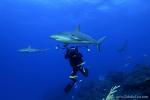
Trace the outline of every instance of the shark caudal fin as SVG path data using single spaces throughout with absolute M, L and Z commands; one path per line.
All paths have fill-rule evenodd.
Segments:
M 100 38 L 97 43 L 97 47 L 98 51 L 100 51 L 100 47 L 102 43 L 103 43 L 106 38 L 106 36 L 104 36 Z

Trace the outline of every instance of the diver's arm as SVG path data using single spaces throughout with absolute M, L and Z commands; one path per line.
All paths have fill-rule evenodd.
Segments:
M 77 55 L 82 58 L 84 56 L 80 53 Z
M 69 49 L 67 48 L 65 55 L 65 59 L 68 59 L 69 57 Z

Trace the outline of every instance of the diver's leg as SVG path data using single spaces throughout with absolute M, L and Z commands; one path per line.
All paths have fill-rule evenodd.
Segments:
M 88 77 L 88 69 L 83 67 L 84 66 L 80 66 L 80 69 L 79 69 L 82 74 L 86 77 Z
M 72 80 L 69 82 L 65 88 L 65 93 L 66 93 L 70 92 L 77 80 L 76 77 L 77 79 L 76 73 L 77 75 L 78 69 L 74 68 L 73 69 L 73 70 L 69 78 Z
M 66 92 L 64 93 L 69 93 L 73 87 L 75 83 L 74 81 L 70 81 L 67 85 L 64 90 Z
M 77 80 L 77 76 L 76 75 L 78 71 L 78 68 L 73 68 L 73 71 L 72 71 L 70 76 L 69 77 L 72 81 L 76 82 Z

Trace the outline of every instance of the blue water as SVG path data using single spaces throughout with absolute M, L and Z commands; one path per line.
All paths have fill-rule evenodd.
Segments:
M 63 88 L 69 81 L 68 77 L 71 71 L 71 68 L 68 63 L 64 58 L 64 51 L 59 50 L 55 50 L 55 46 L 59 43 L 49 38 L 49 36 L 55 33 L 65 31 L 73 31 L 78 24 L 82 25 L 81 26 L 81 31 L 88 34 L 98 40 L 101 36 L 107 35 L 107 39 L 104 43 L 101 48 L 100 54 L 95 47 L 91 45 L 91 52 L 87 52 L 85 48 L 81 50 L 84 56 L 87 66 L 90 71 L 90 75 L 87 79 L 98 79 L 99 77 L 104 75 L 111 70 L 129 70 L 134 64 L 141 63 L 149 63 L 150 61 L 150 0 L 0 0 L 0 67 L 0 100 L 46 100 L 46 98 L 51 98 L 48 100 L 64 100 L 68 97 L 63 92 Z M 30 45 L 35 48 L 51 48 L 48 52 L 43 53 L 23 54 L 16 52 L 19 49 L 26 47 Z M 122 54 L 118 54 L 117 49 L 121 47 L 125 40 L 128 40 L 128 45 L 127 50 Z M 124 64 L 128 63 L 128 57 L 130 57 L 132 61 L 129 65 L 124 67 Z M 85 78 L 80 75 L 79 79 L 86 80 Z

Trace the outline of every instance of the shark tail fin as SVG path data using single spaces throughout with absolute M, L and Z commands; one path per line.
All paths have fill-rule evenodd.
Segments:
M 103 43 L 106 38 L 106 36 L 104 36 L 100 38 L 97 43 L 97 47 L 98 51 L 100 51 L 100 47 L 102 43 Z

